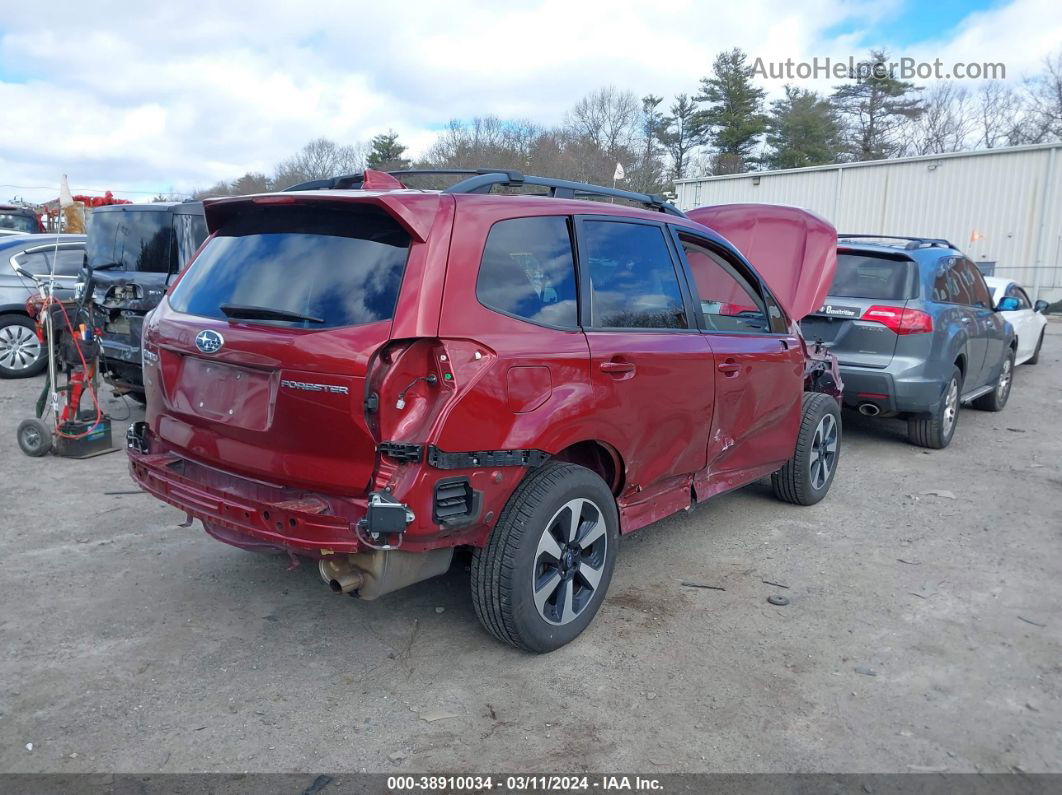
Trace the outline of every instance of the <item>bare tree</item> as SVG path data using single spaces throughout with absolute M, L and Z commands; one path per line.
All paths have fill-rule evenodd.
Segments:
M 1057 53 L 1044 59 L 1044 69 L 1041 73 L 1026 81 L 1029 135 L 1036 139 L 1028 142 L 1037 142 L 1062 139 L 1062 48 Z
M 612 85 L 596 90 L 579 100 L 566 117 L 568 129 L 577 136 L 594 144 L 610 158 L 618 159 L 622 155 L 628 153 L 637 138 L 640 103 L 634 92 L 620 90 Z
M 977 146 L 989 149 L 1001 146 L 1009 146 L 1024 142 L 1023 123 L 1024 111 L 1022 101 L 1018 94 L 1007 84 L 997 81 L 987 81 L 980 88 L 977 95 L 977 117 L 978 135 Z
M 928 88 L 922 96 L 922 113 L 911 122 L 910 148 L 914 154 L 937 154 L 967 150 L 977 128 L 977 112 L 967 89 L 948 81 L 941 81 Z
M 310 141 L 293 157 L 279 164 L 276 168 L 273 181 L 276 187 L 281 189 L 297 182 L 331 177 L 361 171 L 365 166 L 366 148 L 364 144 L 354 145 L 340 145 L 333 141 L 322 137 Z

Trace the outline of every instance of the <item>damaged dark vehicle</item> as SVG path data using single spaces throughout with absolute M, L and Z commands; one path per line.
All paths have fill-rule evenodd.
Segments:
M 208 235 L 202 202 L 160 202 L 155 203 L 106 206 L 94 209 L 89 220 L 84 283 L 82 289 L 90 290 L 96 325 L 102 336 L 101 370 L 105 380 L 119 392 L 144 402 L 141 341 L 143 322 L 146 315 L 158 305 L 171 281 L 188 263 Z

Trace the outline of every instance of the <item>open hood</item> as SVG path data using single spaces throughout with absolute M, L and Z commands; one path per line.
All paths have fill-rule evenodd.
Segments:
M 837 230 L 822 217 L 805 210 L 789 206 L 747 203 L 710 206 L 695 209 L 685 213 L 689 218 L 711 229 L 726 239 L 744 255 L 767 283 L 775 297 L 792 320 L 798 321 L 821 306 L 832 283 L 836 267 Z

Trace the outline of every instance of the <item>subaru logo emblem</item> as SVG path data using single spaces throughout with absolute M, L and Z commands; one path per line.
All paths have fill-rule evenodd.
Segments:
M 196 346 L 202 353 L 212 354 L 220 350 L 224 343 L 222 335 L 212 330 L 203 330 L 196 336 L 195 341 Z

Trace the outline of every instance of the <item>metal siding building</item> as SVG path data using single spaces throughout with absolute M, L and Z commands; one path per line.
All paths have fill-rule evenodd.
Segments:
M 904 235 L 947 238 L 977 262 L 995 262 L 995 275 L 1013 278 L 1049 301 L 1062 300 L 1062 143 L 1058 143 L 764 172 L 677 180 L 677 205 L 684 210 L 711 204 L 754 202 L 792 205 L 809 209 L 829 219 L 843 233 Z

